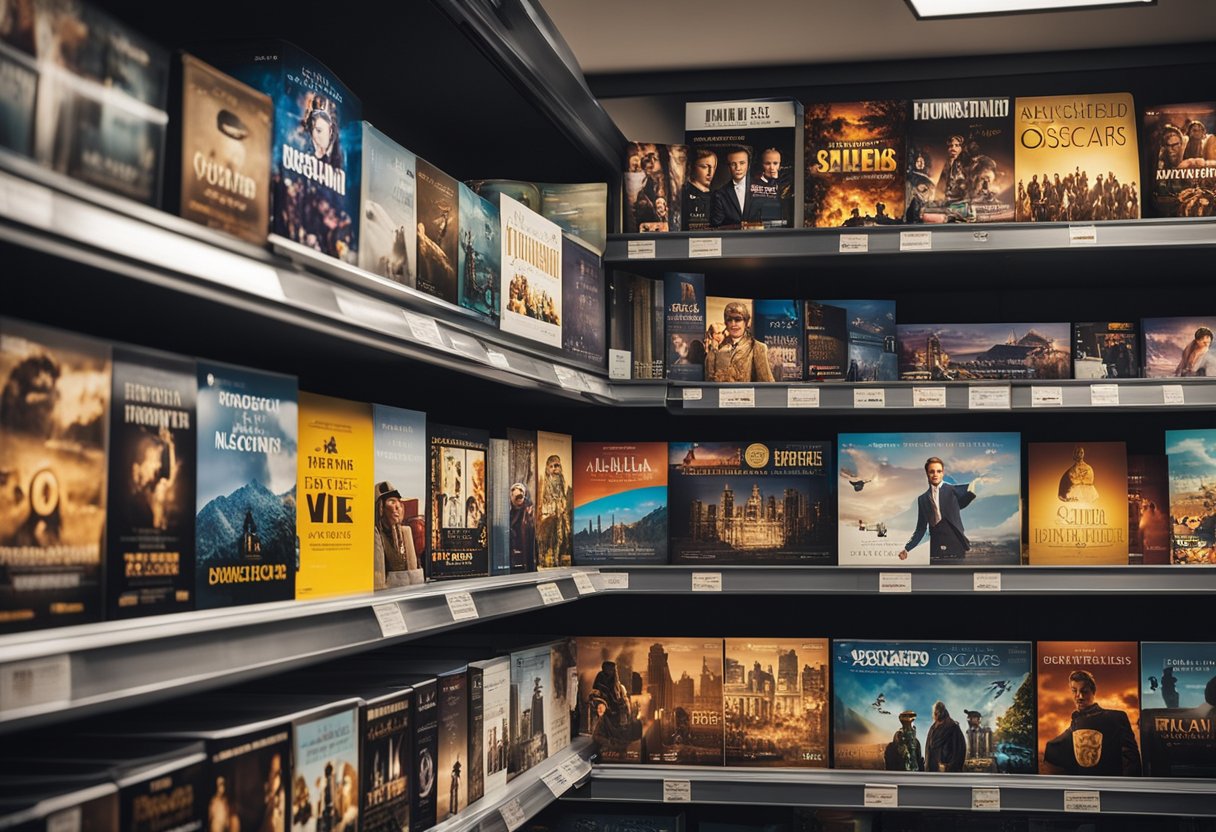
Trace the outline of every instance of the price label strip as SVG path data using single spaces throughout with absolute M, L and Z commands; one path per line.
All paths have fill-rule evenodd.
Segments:
M 601 573 L 601 579 L 605 589 L 620 590 L 625 590 L 629 589 L 629 573 L 625 572 L 611 573 Z
M 691 782 L 687 780 L 669 780 L 663 779 L 663 802 L 667 803 L 672 802 L 688 803 L 691 802 Z
M 576 588 L 580 595 L 590 594 L 596 592 L 594 585 L 589 575 L 584 572 L 574 572 L 573 578 Z
M 383 639 L 408 633 L 408 629 L 399 605 L 393 602 L 374 605 L 373 610 L 381 631 Z
M 527 817 L 520 804 L 518 798 L 513 798 L 499 808 L 499 812 L 509 832 L 515 832 L 526 823 Z
M 537 588 L 544 604 L 548 605 L 564 601 L 562 594 L 556 583 L 550 582 L 538 584 Z
M 691 576 L 691 591 L 696 592 L 722 592 L 722 574 L 719 572 L 694 572 Z
M 912 574 L 907 572 L 893 573 L 884 572 L 879 574 L 879 593 L 908 593 L 912 592 Z
M 71 664 L 69 655 L 61 655 L 6 664 L 0 667 L 0 714 L 34 707 L 67 704 L 71 701 Z
M 864 790 L 863 803 L 865 807 L 893 808 L 898 806 L 898 786 L 887 786 L 865 785 Z
M 479 614 L 471 594 L 467 592 L 453 592 L 445 596 L 453 621 L 457 622 L 479 618 Z

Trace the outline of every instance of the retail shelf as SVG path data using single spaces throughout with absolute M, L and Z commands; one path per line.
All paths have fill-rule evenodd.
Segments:
M 760 595 L 781 594 L 870 594 L 894 592 L 933 594 L 1025 594 L 1042 595 L 1112 594 L 1143 595 L 1147 594 L 1188 595 L 1216 594 L 1216 566 L 1009 566 L 856 567 L 840 566 L 742 566 L 709 564 L 694 566 L 635 566 L 602 565 L 600 579 L 609 591 L 669 594 L 713 592 Z
M 147 284 L 215 304 L 220 308 L 257 314 L 305 332 L 321 334 L 476 377 L 572 399 L 613 401 L 603 371 L 570 362 L 503 334 L 465 311 L 281 239 L 272 240 L 273 252 L 165 213 L 94 189 L 8 153 L 0 152 L 0 242 L 88 266 L 131 281 L 135 292 Z M 5 272 L 6 289 L 14 289 L 10 281 L 28 279 L 15 268 Z M 122 295 L 118 282 L 109 282 L 105 291 L 110 303 Z
M 905 226 L 901 225 L 848 228 L 784 229 L 765 231 L 683 232 L 660 234 L 610 234 L 604 257 L 607 264 L 619 266 L 659 263 L 699 264 L 698 268 L 711 269 L 814 260 L 826 257 L 861 257 L 877 255 L 923 256 L 930 253 L 963 254 L 1001 253 L 1052 250 L 1206 247 L 1216 245 L 1216 221 L 1209 219 L 1150 219 L 1083 223 L 1008 223 Z
M 602 589 L 596 570 L 561 569 L 535 573 L 441 582 L 377 593 L 308 602 L 283 602 L 217 609 L 0 636 L 0 733 L 211 688 L 463 626 L 472 621 L 498 618 L 580 598 L 575 572 L 585 572 L 593 589 Z M 468 609 L 466 594 L 472 599 L 474 613 L 459 614 Z
M 458 815 L 440 822 L 432 828 L 433 832 L 510 832 L 520 823 L 535 816 L 573 785 L 585 782 L 592 769 L 590 761 L 595 750 L 589 737 L 576 737 L 568 747 L 512 780 L 505 791 L 474 802 Z
M 982 805 L 992 808 L 994 798 L 1001 811 L 1032 812 L 1080 811 L 1097 797 L 1095 813 L 1191 816 L 1216 816 L 1216 784 L 1203 780 L 1144 778 L 1094 778 L 1027 775 L 980 775 L 960 773 L 896 773 L 881 771 L 720 768 L 655 766 L 594 766 L 589 783 L 570 797 L 598 801 L 663 802 L 666 782 L 681 781 L 690 784 L 691 802 L 742 805 L 767 805 L 944 810 L 971 810 Z M 889 801 L 894 786 L 894 802 L 876 803 L 881 797 Z
M 884 411 L 976 413 L 1010 411 L 1175 410 L 1216 408 L 1216 380 L 1204 378 L 1156 378 L 1152 379 L 1130 379 L 1015 381 L 937 381 L 789 383 L 747 385 L 712 383 L 671 383 L 668 393 L 668 407 L 675 412 L 700 415 L 736 410 L 808 415 L 818 412 L 853 412 L 880 413 Z

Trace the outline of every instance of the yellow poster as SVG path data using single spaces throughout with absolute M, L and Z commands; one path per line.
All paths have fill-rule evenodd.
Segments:
M 1029 512 L 1029 561 L 1031 565 L 1126 565 L 1128 561 L 1127 448 L 1123 442 L 1058 442 L 1054 443 L 1030 443 L 1028 452 Z
M 296 581 L 296 599 L 301 599 L 373 591 L 373 423 L 369 404 L 301 392 L 299 404 L 299 439 L 297 505 L 297 530 L 301 555 Z

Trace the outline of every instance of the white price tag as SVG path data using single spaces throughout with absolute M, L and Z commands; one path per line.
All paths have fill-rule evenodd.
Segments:
M 1185 404 L 1185 395 L 1183 385 L 1165 385 L 1162 387 L 1163 403 L 1169 405 L 1180 405 Z
M 722 256 L 722 240 L 720 237 L 700 238 L 694 237 L 689 239 L 689 249 L 688 254 L 689 258 L 714 258 Z
M 997 572 L 976 572 L 973 576 L 973 591 L 978 592 L 1001 592 L 1001 573 Z
M 718 572 L 694 572 L 691 576 L 691 591 L 696 592 L 722 592 L 722 574 Z
M 900 251 L 928 250 L 932 249 L 932 231 L 900 231 Z
M 352 321 L 374 331 L 385 332 L 404 337 L 406 333 L 401 317 L 401 310 L 397 307 L 351 292 L 335 291 L 334 294 L 341 314 Z
M 559 797 L 571 788 L 573 782 L 569 777 L 564 767 L 560 766 L 545 775 L 541 778 L 544 783 L 555 797 Z
M 885 408 L 885 388 L 854 388 L 853 393 L 853 408 Z
M 561 603 L 564 599 L 561 592 L 556 583 L 550 582 L 538 584 L 537 588 L 544 604 L 548 605 L 556 603 Z
M 71 702 L 71 664 L 69 655 L 61 655 L 6 664 L 0 667 L 0 714 L 32 707 Z
M 1097 239 L 1096 226 L 1090 225 L 1083 226 L 1069 226 L 1069 241 L 1071 246 L 1082 245 L 1097 245 Z
M 435 319 L 405 311 L 404 314 L 411 333 L 417 341 L 441 347 L 445 346 L 437 323 Z
M 445 596 L 453 621 L 457 622 L 466 620 L 477 619 L 479 614 L 471 594 L 467 592 L 453 592 Z
M 1100 791 L 1092 791 L 1065 790 L 1063 796 L 1064 804 L 1062 809 L 1066 812 L 1101 813 Z
M 1090 387 L 1090 402 L 1092 406 L 1116 406 L 1120 404 L 1119 385 L 1115 384 L 1095 384 Z
M 501 369 L 509 370 L 510 366 L 505 354 L 487 348 L 486 354 L 486 358 L 489 364 Z
M 50 189 L 5 173 L 0 175 L 0 213 L 14 220 L 46 230 L 50 230 L 53 223 L 53 197 Z
M 933 408 L 946 406 L 946 387 L 913 387 L 913 406 L 917 408 Z
M 700 401 L 703 397 L 703 392 L 702 388 L 682 388 L 682 401 Z
M 515 832 L 527 821 L 527 817 L 521 806 L 518 798 L 513 798 L 499 808 L 499 812 L 509 832 Z
M 879 593 L 908 593 L 912 592 L 912 574 L 907 572 L 893 573 L 884 572 L 879 574 Z
M 627 242 L 627 259 L 654 259 L 656 256 L 656 240 L 632 240 Z
M 609 349 L 608 366 L 609 378 L 612 380 L 627 380 L 631 378 L 631 352 L 627 350 L 623 350 Z
M 485 362 L 487 357 L 485 348 L 474 338 L 463 333 L 450 330 L 447 333 L 447 338 L 452 348 L 459 353 L 478 362 Z
M 573 755 L 561 763 L 559 767 L 564 773 L 572 785 L 576 785 L 580 779 L 591 772 L 591 764 L 579 756 Z
M 839 253 L 861 253 L 868 252 L 868 240 L 869 238 L 867 234 L 841 234 L 839 238 Z
M 582 392 L 587 391 L 578 372 L 569 368 L 555 364 L 553 366 L 560 386 L 564 389 L 568 389 Z
M 663 779 L 663 802 L 691 802 L 691 782 L 687 780 L 671 780 Z
M 1046 387 L 1037 385 L 1031 388 L 1031 407 L 1049 407 L 1062 406 L 1063 402 L 1062 387 L 1056 386 L 1048 386 Z
M 973 811 L 1000 811 L 1001 806 L 1000 799 L 1000 788 L 972 788 L 972 803 L 971 807 Z
M 400 608 L 396 602 L 373 605 L 373 610 L 382 634 L 384 638 L 405 634 L 409 631 Z
M 816 387 L 792 387 L 787 389 L 787 408 L 818 408 L 820 405 L 820 390 Z
M 898 807 L 898 786 L 877 786 L 865 785 L 863 803 L 865 807 L 889 808 Z
M 723 409 L 732 408 L 753 408 L 755 404 L 755 388 L 720 388 L 719 393 L 718 407 Z
M 985 386 L 981 387 L 973 386 L 968 388 L 968 409 L 1011 409 L 1011 386 Z
M 586 572 L 574 572 L 573 577 L 574 583 L 579 594 L 584 595 L 594 593 L 596 590 L 590 577 Z
M 82 826 L 82 810 L 80 806 L 75 806 L 48 816 L 46 824 L 46 832 L 81 832 Z
M 601 579 L 605 589 L 621 590 L 625 590 L 629 589 L 629 573 L 625 572 L 611 572 L 609 573 L 601 573 Z

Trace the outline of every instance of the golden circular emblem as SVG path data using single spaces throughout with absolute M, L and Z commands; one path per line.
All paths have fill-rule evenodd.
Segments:
M 769 449 L 764 445 L 759 443 L 755 443 L 748 446 L 745 450 L 744 455 L 744 459 L 747 465 L 755 469 L 762 468 L 768 465 L 770 457 Z

